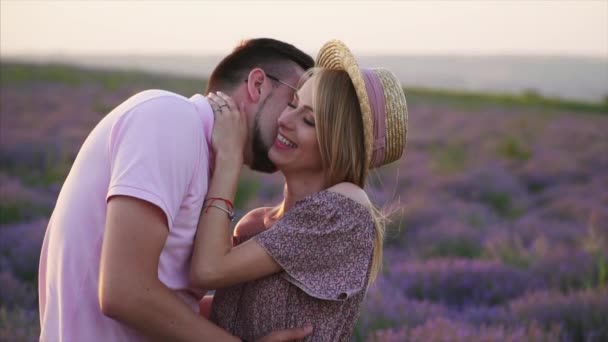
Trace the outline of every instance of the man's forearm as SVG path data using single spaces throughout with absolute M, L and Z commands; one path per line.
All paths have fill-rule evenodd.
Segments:
M 240 341 L 238 339 L 197 314 L 172 291 L 159 281 L 149 286 L 135 286 L 131 288 L 130 293 L 116 294 L 109 307 L 103 309 L 105 314 L 137 330 L 153 340 L 164 341 Z
M 99 303 L 103 313 L 156 340 L 183 341 L 230 341 L 236 339 L 201 317 L 171 290 L 158 279 L 159 260 L 169 232 L 165 215 L 161 209 L 150 203 L 139 199 L 126 196 L 114 196 L 109 201 L 100 264 L 98 291 Z

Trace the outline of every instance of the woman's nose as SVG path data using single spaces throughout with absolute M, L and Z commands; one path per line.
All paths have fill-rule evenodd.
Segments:
M 295 111 L 291 108 L 287 107 L 281 114 L 278 119 L 278 125 L 283 128 L 288 129 L 292 129 L 293 123 L 293 115 Z

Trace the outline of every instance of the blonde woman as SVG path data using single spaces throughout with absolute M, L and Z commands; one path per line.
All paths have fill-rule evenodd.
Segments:
M 242 152 L 245 136 L 234 134 L 235 130 L 246 132 L 244 119 L 235 103 L 223 94 L 208 94 L 217 115 L 213 141 L 216 151 L 215 170 L 201 216 L 191 264 L 191 280 L 194 286 L 218 289 L 213 300 L 211 320 L 243 340 L 251 340 L 275 330 L 311 324 L 315 331 L 306 339 L 313 341 L 342 341 L 349 340 L 368 286 L 380 270 L 382 258 L 383 226 L 363 189 L 369 169 L 397 160 L 402 154 L 405 144 L 407 117 L 405 98 L 399 84 L 392 73 L 383 69 L 360 69 L 347 47 L 339 41 L 329 41 L 319 52 L 317 67 L 306 74 L 293 100 L 279 118 L 278 134 L 268 156 L 285 177 L 284 200 L 276 208 L 261 208 L 251 211 L 238 223 L 233 237 L 231 233 L 232 204 L 242 163 Z

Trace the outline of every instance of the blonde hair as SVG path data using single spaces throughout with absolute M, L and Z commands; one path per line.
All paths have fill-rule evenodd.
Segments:
M 368 167 L 366 163 L 362 115 L 354 87 L 348 75 L 345 71 L 332 70 L 319 68 L 314 68 L 307 71 L 303 76 L 300 82 L 302 84 L 313 75 L 317 76 L 313 85 L 313 108 L 316 115 L 315 121 L 317 137 L 322 164 L 325 171 L 325 184 L 326 188 L 342 182 L 351 182 L 362 188 L 365 186 Z M 386 220 L 378 209 L 371 204 L 370 212 L 374 221 L 375 231 L 375 241 L 368 285 L 375 280 L 382 267 L 382 251 L 385 232 Z M 279 219 L 284 213 L 284 203 L 282 203 L 270 212 L 272 219 Z

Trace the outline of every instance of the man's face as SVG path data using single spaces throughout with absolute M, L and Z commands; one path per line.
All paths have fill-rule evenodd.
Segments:
M 271 82 L 272 86 L 272 90 L 261 102 L 254 116 L 254 123 L 252 140 L 253 156 L 252 164 L 250 165 L 251 169 L 258 171 L 271 173 L 277 171 L 275 166 L 268 157 L 268 152 L 277 135 L 277 119 L 293 98 L 295 92 L 293 88 L 297 85 L 300 78 L 305 71 L 300 68 L 294 68 L 292 73 L 278 81 L 271 79 L 274 75 L 266 78 L 266 82 Z

